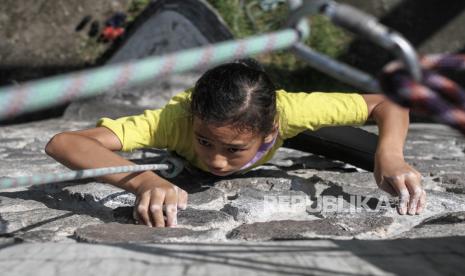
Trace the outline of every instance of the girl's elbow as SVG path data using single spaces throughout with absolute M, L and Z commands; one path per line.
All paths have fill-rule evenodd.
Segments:
M 70 145 L 70 137 L 69 133 L 65 132 L 63 132 L 55 135 L 49 140 L 45 148 L 45 153 L 50 156 L 54 158 L 60 153 L 63 153 L 66 149 L 66 147 Z

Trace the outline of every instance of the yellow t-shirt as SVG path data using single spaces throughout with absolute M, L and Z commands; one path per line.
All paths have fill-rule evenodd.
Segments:
M 121 141 L 123 151 L 130 151 L 142 148 L 164 148 L 175 152 L 196 167 L 206 171 L 208 170 L 195 153 L 192 144 L 194 140 L 192 121 L 188 110 L 190 101 L 190 89 L 173 97 L 163 109 L 147 110 L 141 115 L 124 117 L 114 120 L 107 118 L 103 118 L 98 121 L 97 126 L 103 126 L 114 132 Z M 349 125 L 359 125 L 364 124 L 368 116 L 368 109 L 366 103 L 361 95 L 354 93 L 323 93 L 319 92 L 307 93 L 289 93 L 283 90 L 277 92 L 277 110 L 279 118 L 279 134 L 273 147 L 249 169 L 261 165 L 270 160 L 278 148 L 282 145 L 284 140 L 292 137 L 306 130 L 315 130 L 326 126 Z

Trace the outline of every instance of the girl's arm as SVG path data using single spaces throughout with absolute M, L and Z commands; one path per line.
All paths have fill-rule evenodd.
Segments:
M 362 95 L 367 104 L 369 116 L 374 119 L 378 126 L 379 132 L 379 138 L 375 158 L 375 166 L 374 173 L 376 181 L 379 187 L 390 194 L 400 196 L 400 201 L 398 210 L 400 214 L 419 214 L 424 208 L 426 201 L 426 194 L 421 185 L 421 174 L 411 166 L 405 162 L 403 153 L 404 143 L 407 135 L 409 123 L 409 110 L 393 103 L 381 95 Z
M 72 169 L 84 169 L 114 166 L 134 165 L 134 163 L 127 160 L 112 151 L 121 150 L 122 146 L 120 141 L 114 133 L 105 127 L 92 128 L 92 129 L 70 132 L 65 132 L 55 135 L 48 143 L 45 149 L 46 153 L 59 162 Z M 136 196 L 137 215 L 146 225 L 151 226 L 164 227 L 165 223 L 163 215 L 163 204 L 166 204 L 167 226 L 176 226 L 177 207 L 181 208 L 185 208 L 187 203 L 187 193 L 181 189 L 160 177 L 151 171 L 145 171 L 145 172 L 113 174 L 99 177 L 99 179 L 134 193 Z

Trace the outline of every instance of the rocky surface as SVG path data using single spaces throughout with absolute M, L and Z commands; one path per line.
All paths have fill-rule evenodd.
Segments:
M 189 208 L 179 211 L 178 218 L 179 227 L 171 230 L 150 229 L 140 225 L 134 225 L 132 218 L 133 195 L 110 185 L 96 182 L 92 179 L 51 184 L 25 189 L 4 190 L 0 192 L 0 230 L 2 235 L 25 241 L 57 241 L 72 240 L 97 242 L 147 242 L 180 240 L 194 242 L 198 241 L 255 240 L 259 241 L 274 240 L 320 238 L 345 239 L 377 239 L 439 237 L 452 235 L 463 235 L 465 204 L 461 174 L 465 162 L 464 140 L 459 134 L 443 125 L 412 125 L 405 151 L 406 159 L 417 167 L 424 177 L 423 182 L 428 194 L 428 206 L 421 215 L 400 216 L 395 209 L 396 200 L 378 189 L 371 173 L 352 169 L 339 162 L 328 160 L 308 153 L 282 148 L 273 160 L 266 165 L 242 176 L 233 176 L 223 179 L 201 173 L 186 171 L 171 181 L 189 191 Z M 3 161 L 0 172 L 3 177 L 30 175 L 46 172 L 58 172 L 67 170 L 43 153 L 47 141 L 57 132 L 88 127 L 92 123 L 56 119 L 16 126 L 2 127 L 0 133 L 0 152 Z M 165 153 L 149 151 L 136 151 L 124 156 L 138 162 L 159 161 Z M 375 127 L 367 126 L 367 130 L 374 131 Z M 100 230 L 106 234 L 97 235 Z
M 281 274 L 310 275 L 383 275 L 417 273 L 426 275 L 457 274 L 464 269 L 463 258 L 465 251 L 465 196 L 464 192 L 465 140 L 460 134 L 445 126 L 433 124 L 412 124 L 405 148 L 405 159 L 422 173 L 429 201 L 422 215 L 402 216 L 396 212 L 396 200 L 378 189 L 372 174 L 336 160 L 330 160 L 305 152 L 282 148 L 269 163 L 244 175 L 221 178 L 195 171 L 185 171 L 170 181 L 189 191 L 188 209 L 178 212 L 178 227 L 162 229 L 133 224 L 132 212 L 135 196 L 113 186 L 90 179 L 50 184 L 35 187 L 0 190 L 0 266 L 3 275 L 30 274 L 33 270 L 35 275 L 74 274 L 78 271 L 112 275 L 149 274 L 155 270 L 170 274 L 192 274 L 196 275 L 253 273 L 258 275 Z M 181 76 L 174 76 L 137 90 L 123 91 L 75 104 L 68 111 L 66 117 L 18 125 L 0 127 L 0 178 L 68 171 L 44 153 L 45 144 L 55 133 L 91 127 L 99 116 L 116 116 L 140 110 L 148 106 L 159 107 L 176 91 L 190 87 L 198 72 Z M 167 154 L 163 151 L 147 149 L 121 155 L 138 163 L 158 162 Z M 365 130 L 376 132 L 376 127 L 366 125 Z M 208 41 L 204 36 L 194 41 Z

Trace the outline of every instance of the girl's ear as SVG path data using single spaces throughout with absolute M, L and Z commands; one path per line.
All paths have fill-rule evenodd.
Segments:
M 277 136 L 278 128 L 278 124 L 276 123 L 272 130 L 269 134 L 265 136 L 264 141 L 264 143 L 270 143 L 274 138 L 276 134 Z

